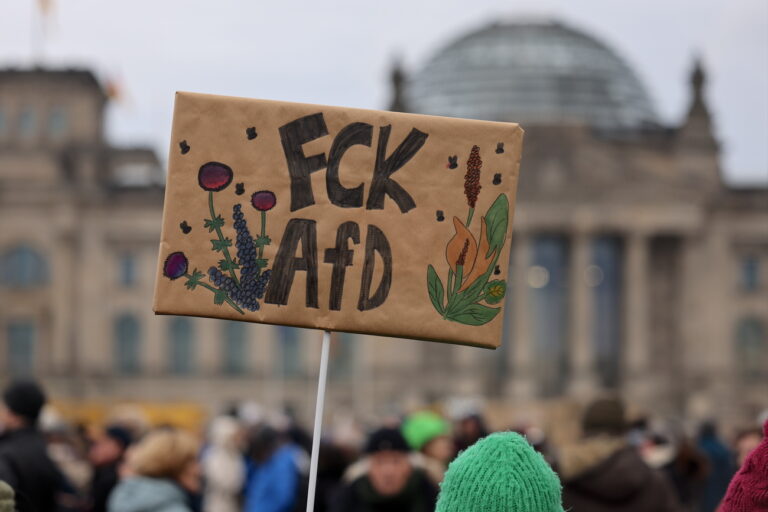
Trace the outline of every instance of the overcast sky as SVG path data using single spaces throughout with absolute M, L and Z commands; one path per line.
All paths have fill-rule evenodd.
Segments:
M 707 93 L 724 150 L 724 165 L 731 181 L 768 182 L 768 0 L 646 0 L 642 1 L 590 0 L 397 0 L 371 2 L 346 0 L 306 1 L 219 0 L 212 2 L 181 0 L 54 0 L 44 46 L 40 44 L 40 26 L 35 0 L 0 2 L 0 65 L 29 66 L 41 53 L 44 65 L 92 67 L 102 79 L 112 77 L 122 83 L 125 99 L 109 108 L 109 137 L 117 144 L 152 144 L 166 156 L 174 91 L 180 90 L 369 108 L 386 108 L 389 94 L 388 73 L 394 57 L 400 56 L 409 70 L 419 69 L 432 53 L 459 35 L 497 19 L 531 15 L 553 17 L 589 32 L 608 43 L 635 68 L 649 91 L 664 122 L 676 123 L 684 113 L 688 100 L 688 75 L 694 54 L 702 54 L 710 79 Z

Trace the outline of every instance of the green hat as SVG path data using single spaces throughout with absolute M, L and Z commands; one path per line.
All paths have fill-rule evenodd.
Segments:
M 429 411 L 421 411 L 413 414 L 407 417 L 403 424 L 401 429 L 402 433 L 409 445 L 414 451 L 418 451 L 430 441 L 439 436 L 448 434 L 449 430 L 449 423 L 436 413 Z
M 460 454 L 450 465 L 441 486 L 436 512 L 563 512 L 560 480 L 541 455 L 534 450 L 524 437 L 512 432 L 499 432 L 485 437 Z

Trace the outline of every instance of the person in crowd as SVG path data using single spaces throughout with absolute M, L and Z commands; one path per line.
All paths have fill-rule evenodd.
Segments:
M 541 454 L 535 451 L 524 437 L 514 432 L 497 432 L 480 440 L 459 455 L 450 465 L 441 488 L 435 512 L 563 512 L 560 480 Z
M 205 485 L 203 508 L 205 512 L 237 512 L 241 510 L 240 502 L 245 483 L 246 469 L 245 461 L 241 449 L 241 431 L 239 422 L 232 416 L 218 416 L 211 423 L 209 434 L 210 445 L 205 451 L 202 462 Z
M 410 448 L 398 428 L 381 428 L 370 435 L 364 449 L 369 461 L 367 473 L 342 488 L 338 494 L 331 509 L 338 512 L 431 512 L 436 504 L 437 489 L 423 471 L 414 467 L 409 456 Z
M 763 427 L 763 438 L 760 444 L 749 453 L 738 471 L 730 483 L 719 512 L 768 512 L 768 419 Z
M 108 427 L 93 440 L 88 454 L 88 458 L 93 467 L 93 472 L 90 490 L 90 512 L 107 512 L 108 498 L 119 481 L 120 470 L 123 463 L 126 451 L 132 442 L 132 436 L 129 430 L 119 425 L 113 425 Z
M 333 497 L 341 482 L 347 467 L 356 460 L 343 445 L 324 439 L 321 443 L 319 451 L 318 469 L 315 500 L 315 512 L 333 512 L 332 503 Z
M 698 446 L 699 450 L 705 454 L 709 461 L 711 469 L 705 485 L 699 508 L 699 512 L 712 512 L 716 510 L 726 491 L 729 483 L 735 471 L 731 452 L 718 436 L 717 428 L 714 422 L 709 421 L 702 424 L 699 431 Z
M 582 512 L 679 512 L 681 508 L 673 489 L 663 474 L 649 467 L 643 460 L 635 447 L 631 446 L 626 439 L 626 423 L 623 403 L 616 399 L 601 399 L 592 403 L 587 409 L 582 422 L 584 438 L 579 442 L 570 446 L 563 446 L 560 450 L 557 469 L 563 482 L 563 503 L 566 509 Z
M 38 418 L 42 409 L 46 402 L 46 397 L 39 384 L 28 380 L 17 380 L 8 385 L 3 394 L 3 402 L 0 406 L 0 423 L 4 432 L 0 438 L 0 481 L 4 481 L 14 490 L 16 505 L 19 511 L 46 512 L 56 510 L 59 500 L 67 486 L 63 475 L 48 454 L 45 440 L 37 427 Z
M 734 449 L 736 456 L 737 467 L 741 467 L 749 454 L 760 444 L 763 439 L 763 431 L 759 428 L 751 428 L 740 431 L 737 435 L 734 444 Z
M 453 458 L 455 454 L 453 441 L 450 436 L 450 426 L 442 417 L 432 411 L 421 411 L 408 416 L 403 423 L 401 431 L 411 449 L 419 454 L 417 463 L 424 468 L 434 484 L 438 485 L 442 480 L 448 464 Z
M 6 483 L 0 480 L 0 512 L 16 512 L 16 507 L 15 502 L 14 493 L 13 489 Z
M 71 483 L 70 495 L 72 504 L 69 508 L 79 510 L 83 507 L 92 475 L 92 468 L 86 457 L 86 444 L 74 427 L 60 415 L 57 410 L 50 406 L 45 406 L 42 411 L 38 422 L 38 426 L 46 441 L 48 454 L 64 476 L 67 482 Z
M 667 477 L 672 485 L 681 504 L 686 512 L 697 512 L 705 481 L 709 473 L 709 464 L 706 458 L 686 436 L 682 436 L 677 442 L 661 434 L 653 434 L 641 448 L 641 454 L 646 463 L 653 468 L 661 470 Z
M 249 434 L 247 472 L 245 491 L 245 512 L 292 512 L 296 506 L 300 483 L 300 473 L 297 463 L 297 447 L 291 443 L 287 442 L 276 430 L 270 426 L 263 424 L 252 428 Z
M 489 433 L 484 420 L 480 414 L 474 413 L 462 418 L 458 423 L 455 436 L 455 452 L 457 453 L 466 449 L 482 438 L 486 437 Z
M 201 485 L 200 465 L 198 461 L 199 443 L 192 435 L 184 431 L 172 428 L 162 428 L 150 432 L 128 451 L 126 463 L 128 476 L 118 484 L 109 498 L 108 507 L 109 512 L 193 512 L 192 506 L 193 496 L 200 491 Z

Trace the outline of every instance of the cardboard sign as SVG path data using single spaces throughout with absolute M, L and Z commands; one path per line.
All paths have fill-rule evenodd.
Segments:
M 157 314 L 190 315 L 439 341 L 493 348 L 500 344 L 513 211 L 523 133 L 518 125 L 375 111 L 183 93 L 177 93 L 154 306 Z

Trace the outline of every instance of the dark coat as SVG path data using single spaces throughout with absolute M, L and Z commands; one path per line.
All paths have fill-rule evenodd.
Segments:
M 91 512 L 107 512 L 108 499 L 113 490 L 119 484 L 119 460 L 105 465 L 94 468 L 91 486 L 92 505 Z
M 643 461 L 635 449 L 630 447 L 623 447 L 613 453 L 593 466 L 565 481 L 563 491 L 563 507 L 574 512 L 679 512 L 681 509 L 671 485 L 660 472 L 652 469 Z
M 405 488 L 398 494 L 393 496 L 382 496 L 377 493 L 366 475 L 360 477 L 350 484 L 342 488 L 330 510 L 337 512 L 433 512 L 435 507 L 437 498 L 437 490 L 431 483 L 426 474 L 419 470 L 414 470 L 406 484 Z
M 45 440 L 37 430 L 29 428 L 9 432 L 0 437 L 0 480 L 5 481 L 15 490 L 17 509 L 22 512 L 44 512 L 55 511 L 57 507 L 57 497 L 64 488 L 65 480 L 58 468 L 48 455 Z

